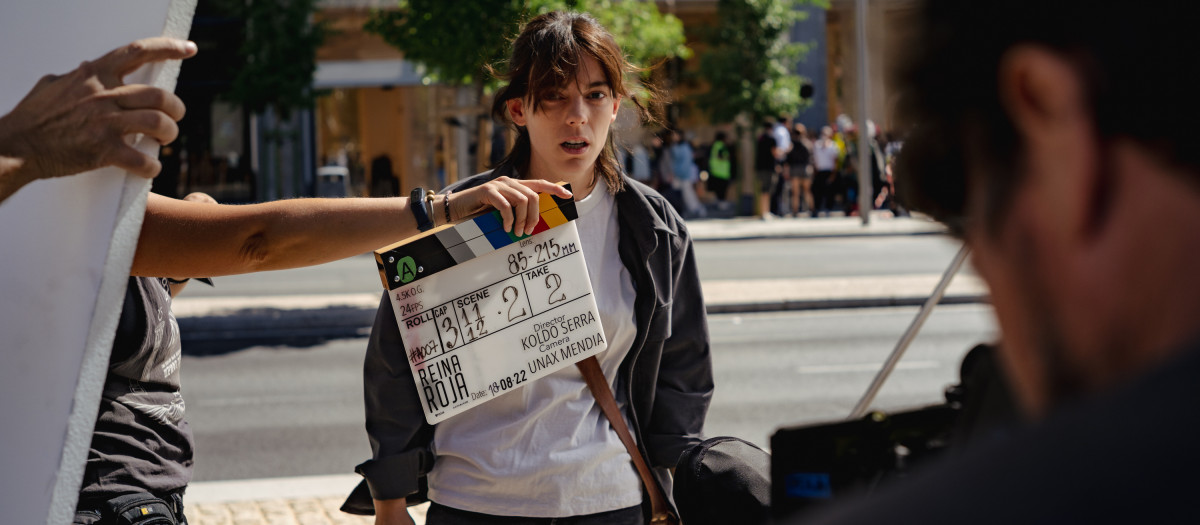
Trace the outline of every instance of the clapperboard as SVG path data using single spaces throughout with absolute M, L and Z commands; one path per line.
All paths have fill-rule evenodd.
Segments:
M 380 275 L 390 298 L 427 421 L 435 424 L 518 388 L 543 376 L 598 353 L 607 348 L 574 220 L 578 217 L 574 200 L 539 194 L 540 219 L 533 235 L 515 235 L 503 230 L 500 212 L 492 210 L 451 225 L 438 227 L 375 252 Z

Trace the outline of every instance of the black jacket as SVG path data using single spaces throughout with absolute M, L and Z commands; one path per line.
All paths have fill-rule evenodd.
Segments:
M 626 177 L 624 189 L 615 195 L 620 233 L 618 244 L 619 256 L 631 275 L 636 293 L 634 306 L 637 330 L 631 349 L 619 369 L 617 396 L 633 409 L 629 417 L 638 445 L 657 477 L 664 494 L 671 497 L 670 471 L 687 448 L 702 441 L 701 432 L 713 389 L 706 315 L 691 241 L 684 222 L 663 197 L 650 188 Z M 434 428 L 425 422 L 409 367 L 402 346 L 392 307 L 385 293 L 372 330 L 364 366 L 364 380 L 367 429 L 374 457 L 356 467 L 369 489 L 361 484 L 343 506 L 343 511 L 367 514 L 374 512 L 370 499 L 408 498 L 410 505 L 424 500 L 424 475 L 431 470 L 434 458 L 429 448 Z M 457 191 L 488 182 L 500 174 L 487 171 L 446 188 Z M 605 191 L 602 184 L 594 191 Z

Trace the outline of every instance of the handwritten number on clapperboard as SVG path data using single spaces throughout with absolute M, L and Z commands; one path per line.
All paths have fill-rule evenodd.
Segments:
M 540 264 L 548 262 L 558 257 L 561 252 L 561 247 L 553 238 L 547 241 L 534 246 L 534 250 L 537 254 L 537 263 Z
M 548 300 L 548 304 L 554 304 L 565 300 L 566 298 L 565 293 L 557 298 L 554 297 L 554 293 L 558 291 L 562 283 L 561 277 L 557 274 L 552 273 L 546 276 L 545 283 L 547 289 L 551 289 Z
M 528 259 L 523 252 L 519 251 L 508 256 L 509 268 L 510 273 L 515 275 L 516 274 L 527 269 L 528 263 Z
M 463 319 L 467 321 L 469 325 L 473 323 L 474 327 L 468 326 L 467 331 L 467 337 L 472 341 L 480 337 L 486 336 L 488 332 L 485 328 L 484 320 L 480 312 L 478 303 L 473 305 L 472 310 L 475 315 L 475 320 L 471 321 L 466 308 L 461 308 Z
M 510 322 L 517 318 L 523 317 L 527 315 L 527 310 L 523 308 L 520 313 L 515 316 L 513 314 L 513 308 L 518 305 L 516 300 L 519 296 L 518 290 L 513 286 L 507 286 L 502 292 L 503 301 L 507 303 L 511 301 L 510 307 L 508 311 L 508 321 Z M 510 301 L 509 294 L 510 290 L 512 296 Z
M 448 317 L 443 317 L 443 329 L 444 331 L 453 333 L 453 337 L 452 341 L 446 343 L 446 349 L 452 349 L 457 345 L 459 340 L 459 332 L 457 328 L 453 326 L 452 320 Z

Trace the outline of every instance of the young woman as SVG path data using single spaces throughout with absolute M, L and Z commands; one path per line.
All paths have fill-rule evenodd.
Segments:
M 449 188 L 456 193 L 501 176 L 571 183 L 579 214 L 577 224 L 608 348 L 598 356 L 603 371 L 658 486 L 670 495 L 670 470 L 685 449 L 698 442 L 713 387 L 705 313 L 691 241 L 681 218 L 659 194 L 621 173 L 610 129 L 625 98 L 642 110 L 626 79 L 633 70 L 610 34 L 590 15 L 554 11 L 531 20 L 514 42 L 505 87 L 497 93 L 493 111 L 516 126 L 518 136 L 514 149 L 495 170 L 469 178 Z M 427 482 L 430 525 L 472 523 L 546 523 L 570 516 L 570 523 L 643 523 L 649 510 L 630 457 L 575 367 L 568 367 L 431 428 L 425 422 L 390 302 L 385 296 L 372 331 L 364 369 L 367 426 L 374 457 L 357 468 L 370 488 L 378 523 L 411 523 L 405 500 Z M 347 508 L 357 507 L 353 496 Z

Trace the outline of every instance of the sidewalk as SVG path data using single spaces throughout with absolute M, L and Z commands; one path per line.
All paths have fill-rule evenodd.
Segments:
M 338 510 L 345 498 L 361 479 L 357 474 L 313 476 L 213 482 L 198 482 L 190 484 L 185 497 L 185 511 L 190 525 L 369 525 L 374 523 L 374 517 L 351 515 Z M 427 504 L 409 508 L 416 525 L 424 525 Z

